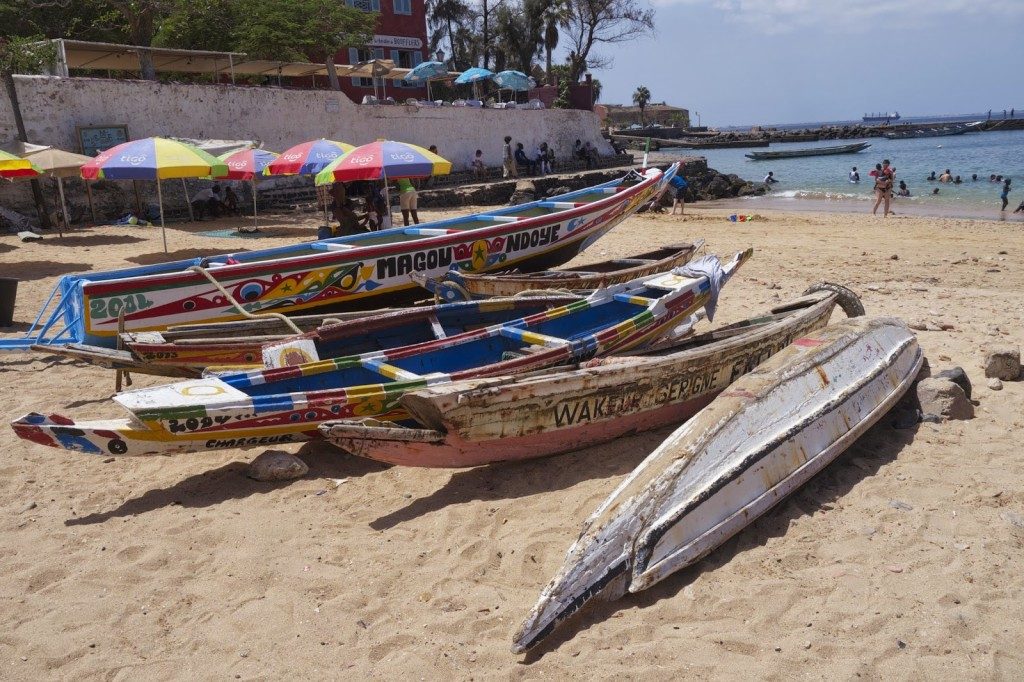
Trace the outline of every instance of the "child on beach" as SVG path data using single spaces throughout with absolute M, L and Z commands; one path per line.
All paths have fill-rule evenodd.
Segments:
M 1001 203 L 1001 211 L 1005 211 L 1007 207 L 1008 203 L 1008 195 L 1011 190 L 1011 178 L 1006 178 L 1000 195 Z

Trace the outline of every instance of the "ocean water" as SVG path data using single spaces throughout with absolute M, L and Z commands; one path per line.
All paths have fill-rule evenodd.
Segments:
M 750 205 L 791 206 L 796 209 L 842 204 L 848 208 L 862 207 L 873 200 L 873 182 L 867 173 L 885 158 L 889 159 L 896 170 L 896 182 L 905 181 L 913 196 L 893 198 L 894 211 L 907 213 L 991 218 L 999 216 L 1001 185 L 988 180 L 992 173 L 1013 179 L 1007 216 L 1024 198 L 1024 131 L 966 133 L 956 136 L 900 140 L 880 138 L 773 144 L 769 148 L 705 150 L 672 150 L 687 154 L 699 154 L 706 157 L 709 166 L 722 173 L 733 174 L 758 183 L 771 170 L 779 181 L 766 196 L 749 198 Z M 856 154 L 760 161 L 748 160 L 744 155 L 752 151 L 785 150 L 852 143 L 858 141 L 868 142 L 870 147 Z M 947 168 L 964 181 L 959 185 L 928 182 L 925 178 L 934 170 L 938 176 Z M 850 183 L 847 175 L 854 165 L 862 173 L 859 185 Z M 970 179 L 972 174 L 978 174 L 977 182 Z M 938 187 L 939 195 L 931 194 Z

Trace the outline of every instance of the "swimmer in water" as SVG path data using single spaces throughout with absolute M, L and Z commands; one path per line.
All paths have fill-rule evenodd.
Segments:
M 852 183 L 860 183 L 860 175 L 856 167 L 852 167 L 852 169 L 849 174 L 849 181 Z
M 935 171 L 932 171 L 930 175 L 926 178 L 928 182 L 929 181 L 935 181 L 936 179 L 936 175 Z
M 899 187 L 897 193 L 898 196 L 905 197 L 910 197 L 911 194 L 905 182 L 901 180 L 899 183 Z

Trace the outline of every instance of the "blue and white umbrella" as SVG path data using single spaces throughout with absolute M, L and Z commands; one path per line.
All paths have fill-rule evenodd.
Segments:
M 493 80 L 500 88 L 518 91 L 526 91 L 530 89 L 530 78 L 525 74 L 521 72 L 512 70 L 507 70 L 498 73 L 493 76 Z
M 454 82 L 457 84 L 462 84 L 475 83 L 492 78 L 495 74 L 490 70 L 478 67 L 473 67 L 463 72 Z
M 448 72 L 446 67 L 442 62 L 436 61 L 429 61 L 420 63 L 406 74 L 402 80 L 408 84 L 416 84 L 428 81 L 436 78 L 445 76 Z

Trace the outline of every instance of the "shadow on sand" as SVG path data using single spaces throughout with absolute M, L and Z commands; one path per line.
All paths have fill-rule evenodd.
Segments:
M 69 263 L 54 261 L 40 261 L 19 261 L 4 265 L 3 277 L 10 277 L 23 282 L 50 278 L 71 273 L 80 273 L 90 271 L 94 265 L 90 263 Z
M 145 241 L 141 237 L 124 234 L 106 234 L 102 233 L 76 234 L 66 233 L 64 237 L 54 236 L 57 245 L 61 246 L 76 247 L 86 247 L 130 244 Z
M 769 538 L 784 536 L 794 520 L 810 515 L 847 494 L 864 478 L 874 475 L 884 466 L 895 460 L 899 453 L 913 441 L 918 429 L 897 430 L 891 426 L 894 414 L 891 410 L 834 462 L 776 507 L 772 509 L 699 562 L 674 574 L 648 590 L 611 602 L 595 599 L 581 609 L 526 655 L 523 663 L 532 663 L 571 640 L 578 634 L 604 622 L 620 610 L 636 607 L 645 608 L 663 599 L 674 597 L 700 574 L 721 569 L 742 552 L 764 544 Z M 538 582 L 538 594 L 543 583 Z
M 132 516 L 154 511 L 174 505 L 180 505 L 187 508 L 200 508 L 214 506 L 230 500 L 241 499 L 288 486 L 295 481 L 259 482 L 246 477 L 248 462 L 234 461 L 220 467 L 191 476 L 165 488 L 153 489 L 126 501 L 114 509 L 65 520 L 65 526 L 100 524 L 112 518 Z M 388 469 L 387 465 L 347 455 L 325 443 L 306 443 L 298 454 L 310 467 L 305 479 L 358 477 Z
M 189 249 L 182 249 L 168 253 L 161 251 L 157 251 L 149 253 L 141 254 L 127 258 L 128 261 L 140 265 L 151 265 L 165 263 L 174 261 L 192 259 L 219 255 L 248 250 L 243 248 L 231 250 L 225 249 L 202 249 L 193 248 Z
M 384 530 L 451 505 L 479 500 L 484 501 L 512 499 L 568 488 L 584 480 L 622 476 L 630 472 L 674 430 L 670 426 L 657 430 L 621 439 L 622 447 L 610 448 L 603 444 L 566 454 L 527 461 L 503 463 L 459 471 L 453 474 L 447 483 L 430 495 L 413 501 L 406 506 L 371 522 L 369 526 L 375 530 Z M 620 453 L 624 450 L 629 453 L 624 456 Z

